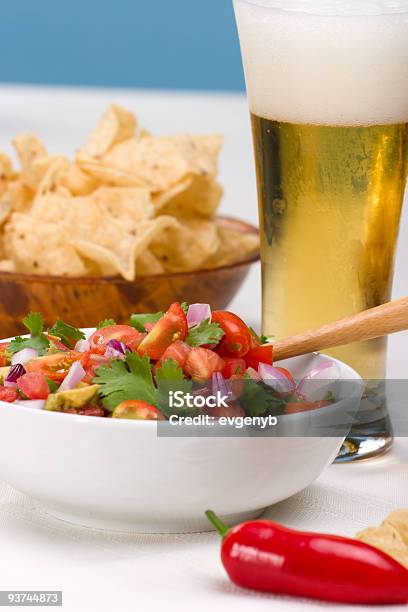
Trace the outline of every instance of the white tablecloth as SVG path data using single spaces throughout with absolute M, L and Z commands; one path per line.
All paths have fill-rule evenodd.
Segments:
M 31 500 L 0 482 L 0 589 L 63 590 L 64 610 L 101 612 L 162 609 L 193 610 L 264 610 L 282 611 L 328 609 L 329 605 L 261 595 L 240 590 L 230 584 L 219 560 L 220 539 L 214 534 L 164 536 L 115 534 L 80 528 L 58 521 L 38 510 Z M 226 135 L 225 151 L 221 164 L 221 179 L 227 189 L 223 212 L 237 215 L 256 222 L 255 185 L 252 167 L 252 153 L 246 105 L 242 95 L 175 94 L 111 91 L 80 92 L 76 90 L 21 89 L 0 87 L 0 146 L 9 150 L 7 143 L 19 131 L 35 131 L 43 137 L 52 153 L 73 152 L 109 101 L 114 100 L 138 111 L 144 124 L 157 133 L 188 131 L 220 131 Z M 333 465 L 307 490 L 267 511 L 267 516 L 293 527 L 352 535 L 363 527 L 379 523 L 389 511 L 397 507 L 408 507 L 408 440 L 398 440 L 390 454 L 372 461 L 349 465 Z M 260 299 L 259 271 L 256 267 L 232 307 L 256 325 L 259 321 Z M 408 225 L 406 214 L 401 235 L 395 291 L 397 297 L 408 293 Z M 399 334 L 391 341 L 390 376 L 405 377 L 408 370 L 407 335 Z
M 219 561 L 220 538 L 214 533 L 183 535 L 128 535 L 76 527 L 53 518 L 38 509 L 29 498 L 2 483 L 0 487 L 0 583 L 3 590 L 46 589 L 63 591 L 63 609 L 71 612 L 94 611 L 103 612 L 158 609 L 167 610 L 236 610 L 291 612 L 295 610 L 344 609 L 342 607 L 264 595 L 239 589 L 230 583 Z M 351 465 L 333 465 L 308 489 L 268 510 L 266 516 L 292 527 L 350 535 L 367 526 L 377 524 L 394 508 L 408 505 L 408 441 L 397 440 L 392 452 L 383 458 Z

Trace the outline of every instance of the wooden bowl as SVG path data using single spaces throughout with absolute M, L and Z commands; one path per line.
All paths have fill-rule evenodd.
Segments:
M 130 282 L 120 277 L 71 277 L 0 272 L 0 337 L 9 337 L 26 331 L 21 321 L 29 311 L 42 312 L 48 327 L 59 317 L 79 327 L 94 327 L 103 319 L 112 318 L 119 322 L 127 322 L 133 312 L 154 312 L 167 309 L 170 303 L 178 301 L 211 303 L 214 309 L 223 309 L 228 305 L 242 284 L 252 264 L 259 260 L 259 252 L 235 263 L 211 269 L 201 269 L 193 272 L 164 274 L 140 277 Z M 258 229 L 254 226 L 233 218 L 221 217 L 222 223 L 245 233 L 257 233 Z

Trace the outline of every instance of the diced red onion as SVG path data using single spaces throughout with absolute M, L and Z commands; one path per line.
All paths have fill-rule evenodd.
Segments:
M 248 367 L 246 371 L 246 374 L 251 378 L 249 379 L 260 381 L 261 379 L 261 377 L 258 372 L 254 368 L 250 367 Z
M 39 409 L 39 410 L 43 409 L 45 404 L 45 400 L 21 400 L 19 399 L 12 403 L 22 406 L 34 409 Z
M 202 321 L 207 320 L 211 321 L 211 309 L 209 304 L 196 303 L 189 306 L 187 314 L 187 318 L 188 326 L 191 327 L 195 326 L 201 323 Z
M 86 372 L 79 361 L 75 361 L 72 365 L 67 375 L 61 384 L 58 391 L 59 392 L 70 390 L 75 388 L 82 380 L 85 376 Z
M 19 364 L 24 365 L 30 361 L 38 357 L 38 351 L 32 348 L 26 348 L 17 352 L 12 356 L 11 361 L 12 365 Z
M 307 373 L 297 386 L 297 393 L 308 401 L 315 401 L 322 400 L 325 393 L 327 393 L 330 389 L 330 383 L 337 382 L 340 378 L 340 369 L 336 362 L 329 360 L 327 360 L 315 366 L 311 371 Z
M 221 396 L 225 396 L 232 400 L 236 398 L 231 389 L 228 383 L 225 379 L 221 372 L 214 372 L 212 375 L 212 395 L 217 396 L 218 391 Z
M 23 365 L 19 363 L 16 364 L 11 366 L 7 376 L 4 381 L 4 386 L 6 386 L 15 387 L 16 385 L 17 380 L 26 373 L 26 371 Z
M 131 351 L 130 347 L 123 343 L 115 339 L 113 339 L 108 341 L 105 352 L 105 356 L 120 359 L 124 359 L 125 357 L 126 351 Z
M 288 379 L 281 371 L 273 366 L 264 363 L 260 363 L 259 366 L 258 371 L 264 383 L 271 387 L 277 392 L 281 394 L 290 394 L 294 392 L 296 388 L 296 385 L 293 380 Z
M 75 351 L 80 352 L 84 352 L 88 351 L 90 347 L 89 340 L 84 339 L 80 339 L 76 344 L 74 348 Z

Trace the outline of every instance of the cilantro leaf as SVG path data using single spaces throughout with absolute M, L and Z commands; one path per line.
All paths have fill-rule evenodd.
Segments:
M 164 415 L 168 417 L 174 414 L 181 414 L 185 415 L 196 414 L 198 410 L 185 407 L 170 407 L 170 391 L 175 392 L 179 391 L 184 394 L 191 393 L 193 386 L 192 380 L 184 378 L 183 369 L 171 358 L 163 362 L 156 372 L 157 396 L 157 407 Z
M 52 327 L 48 329 L 48 333 L 52 335 L 56 336 L 66 345 L 70 348 L 74 348 L 73 347 L 77 341 L 85 338 L 85 334 L 77 328 L 70 325 L 59 319 L 58 318 Z
M 261 345 L 271 343 L 272 341 L 271 337 L 268 337 L 262 334 L 260 335 L 258 335 L 252 327 L 249 327 L 250 331 L 255 338 Z
M 6 352 L 13 354 L 25 348 L 32 348 L 38 351 L 39 355 L 44 355 L 46 352 L 50 344 L 47 338 L 43 334 L 44 320 L 41 314 L 33 312 L 35 313 L 29 313 L 23 320 L 23 324 L 31 334 L 31 338 L 23 338 L 19 336 L 12 340 Z
M 57 392 L 59 388 L 59 384 L 53 380 L 47 377 L 46 376 L 46 381 L 50 391 L 50 393 L 55 393 Z
M 181 305 L 181 307 L 185 314 L 187 314 L 189 306 L 187 302 L 182 302 Z
M 194 347 L 207 344 L 218 344 L 224 334 L 224 332 L 221 328 L 218 323 L 210 323 L 209 319 L 205 319 L 198 325 L 194 327 L 190 328 L 186 342 L 190 345 Z
M 13 354 L 23 349 L 28 348 L 32 348 L 38 351 L 38 355 L 45 355 L 50 344 L 48 340 L 43 336 L 36 336 L 28 338 L 23 338 L 19 336 L 12 340 L 6 352 Z
M 244 389 L 239 401 L 244 409 L 247 416 L 255 417 L 256 416 L 281 415 L 285 413 L 285 401 L 273 394 L 273 391 L 266 385 L 264 383 L 253 380 L 246 376 L 244 376 Z
M 156 313 L 132 314 L 130 318 L 130 322 L 131 326 L 135 327 L 139 332 L 146 332 L 145 325 L 147 323 L 155 323 L 163 316 L 164 312 L 158 312 Z
M 116 325 L 116 321 L 113 319 L 104 319 L 97 325 L 97 329 L 100 329 L 105 327 L 112 326 Z
M 123 401 L 132 399 L 137 400 L 137 399 L 146 401 L 154 405 L 156 404 L 156 392 L 153 381 L 149 357 L 147 356 L 142 357 L 136 353 L 127 353 L 126 361 L 118 360 L 113 360 L 109 366 L 102 366 L 96 370 L 96 376 L 92 381 L 100 386 L 99 392 L 102 398 L 103 407 L 112 410 Z
M 40 313 L 36 312 L 32 312 L 27 315 L 23 320 L 23 324 L 28 330 L 32 336 L 39 336 L 42 334 L 44 327 L 44 321 L 43 317 Z

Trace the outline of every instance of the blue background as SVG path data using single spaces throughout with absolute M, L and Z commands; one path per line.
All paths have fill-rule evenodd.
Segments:
M 187 89 L 243 90 L 243 76 L 231 0 L 10 0 L 2 3 L 0 22 L 0 81 L 7 82 Z

